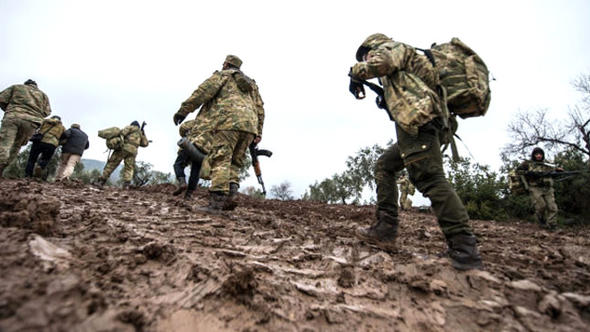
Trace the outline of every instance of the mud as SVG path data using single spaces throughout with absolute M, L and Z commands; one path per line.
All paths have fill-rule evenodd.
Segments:
M 193 208 L 206 203 L 206 192 L 198 191 L 190 203 L 171 196 L 172 186 L 164 185 L 126 191 L 114 188 L 101 189 L 76 183 L 50 184 L 16 180 L 0 180 L 0 330 L 87 331 L 436 331 L 590 331 L 590 241 L 587 228 L 570 228 L 549 232 L 527 222 L 503 223 L 473 220 L 485 266 L 483 271 L 456 272 L 440 254 L 447 249 L 432 214 L 402 211 L 397 252 L 386 253 L 354 238 L 354 229 L 371 224 L 374 214 L 373 207 L 332 205 L 298 201 L 257 200 L 238 194 L 239 207 L 235 211 L 219 215 L 208 215 Z

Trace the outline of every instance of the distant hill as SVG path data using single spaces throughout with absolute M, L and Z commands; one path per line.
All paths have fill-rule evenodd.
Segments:
M 81 163 L 82 162 L 84 166 L 84 170 L 89 172 L 95 169 L 101 171 L 103 170 L 106 163 L 103 161 L 96 160 L 92 159 L 81 159 Z M 120 164 L 111 175 L 110 179 L 115 182 L 119 179 L 120 175 L 120 171 L 122 170 L 123 164 Z

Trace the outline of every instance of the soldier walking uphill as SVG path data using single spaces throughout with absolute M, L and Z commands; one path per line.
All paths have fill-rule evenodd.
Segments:
M 394 246 L 398 228 L 398 202 L 396 183 L 396 174 L 406 168 L 411 181 L 424 196 L 430 199 L 432 207 L 449 247 L 448 253 L 453 266 L 458 269 L 466 269 L 481 268 L 482 263 L 476 244 L 476 239 L 468 223 L 468 216 L 466 210 L 458 196 L 444 175 L 440 145 L 441 134 L 446 122 L 443 116 L 443 105 L 438 92 L 438 73 L 426 56 L 419 54 L 410 46 L 393 40 L 382 34 L 373 34 L 366 39 L 358 49 L 356 56 L 358 62 L 351 69 L 351 86 L 360 80 L 379 78 L 383 86 L 385 107 L 391 118 L 396 124 L 397 142 L 387 149 L 378 159 L 375 174 L 377 189 L 377 199 L 376 224 L 366 229 L 360 229 L 357 234 L 362 239 L 388 250 Z
M 63 143 L 60 164 L 57 173 L 57 180 L 68 179 L 72 174 L 77 163 L 80 162 L 83 151 L 89 148 L 89 142 L 87 134 L 82 131 L 79 124 L 72 124 L 70 129 L 65 131 L 62 137 Z
M 547 175 L 544 176 L 541 174 L 556 171 L 563 171 L 563 169 L 547 163 L 546 164 L 544 152 L 541 148 L 537 147 L 532 150 L 531 161 L 525 161 L 518 166 L 517 170 L 524 173 L 528 186 L 530 198 L 534 206 L 537 219 L 542 226 L 551 229 L 555 227 L 558 208 L 555 202 L 553 184 L 553 180 L 551 176 Z
M 211 166 L 211 185 L 209 189 L 209 205 L 201 209 L 208 212 L 215 212 L 224 209 L 231 209 L 236 206 L 233 198 L 239 189 L 239 171 L 244 164 L 245 153 L 251 142 L 258 143 L 261 138 L 264 116 L 263 104 L 255 82 L 240 71 L 242 62 L 237 56 L 228 55 L 224 61 L 222 70 L 214 72 L 212 76 L 203 82 L 181 106 L 174 116 L 174 123 L 177 125 L 183 121 L 187 115 L 205 104 L 205 110 L 201 109 L 196 119 L 203 118 L 208 121 L 211 131 L 203 131 L 211 134 L 211 147 L 207 157 Z M 205 111 L 205 116 L 200 115 Z
M 184 192 L 186 192 L 184 198 L 188 200 L 192 197 L 192 194 L 198 185 L 199 175 L 203 158 L 205 154 L 195 146 L 194 147 L 197 151 L 197 155 L 202 157 L 195 160 L 191 157 L 191 153 L 188 149 L 181 146 L 177 154 L 177 157 L 174 163 L 173 167 L 177 180 L 177 185 L 173 194 L 175 196 L 179 195 Z M 179 128 L 179 133 L 183 140 L 186 140 L 192 130 L 197 124 L 197 120 L 190 120 L 181 124 Z M 191 169 L 188 184 L 186 182 L 186 178 L 184 170 L 189 165 L 191 165 Z M 190 141 L 185 143 L 192 144 Z
M 123 182 L 123 188 L 129 188 L 134 173 L 135 163 L 135 159 L 137 155 L 139 146 L 144 147 L 148 146 L 149 142 L 142 129 L 137 121 L 133 121 L 130 125 L 122 129 L 120 135 L 123 139 L 123 143 L 120 148 L 115 149 L 109 158 L 101 175 L 98 180 L 98 185 L 104 185 L 111 174 L 122 161 L 124 161 L 124 165 L 122 178 Z
M 35 131 L 40 125 L 44 118 L 51 114 L 51 110 L 48 98 L 45 93 L 38 88 L 36 82 L 30 79 L 22 84 L 14 85 L 0 92 L 0 108 L 5 112 L 2 121 L 0 129 L 0 178 L 4 170 L 16 157 L 21 147 L 26 144 Z
M 46 168 L 60 142 L 61 137 L 65 129 L 59 116 L 55 115 L 50 118 L 43 120 L 41 126 L 31 139 L 33 143 L 32 144 L 29 156 L 25 170 L 25 177 L 32 177 L 34 172 L 35 177 L 45 180 L 47 179 L 48 173 Z M 36 167 L 35 165 L 38 160 L 38 164 Z
M 401 210 L 411 210 L 412 206 L 412 201 L 408 197 L 408 195 L 413 195 L 415 192 L 415 187 L 410 181 L 407 176 L 403 175 L 397 181 L 397 183 L 400 187 L 400 197 L 399 202 Z

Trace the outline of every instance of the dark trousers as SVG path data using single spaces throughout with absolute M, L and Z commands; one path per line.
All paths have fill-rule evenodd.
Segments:
M 39 159 L 38 163 L 41 168 L 45 169 L 54 153 L 57 148 L 53 145 L 48 143 L 40 142 L 33 142 L 27 163 L 25 170 L 25 175 L 28 177 L 32 177 L 34 168 L 38 158 Z
M 188 154 L 185 150 L 180 150 L 173 166 L 176 178 L 186 178 L 184 170 L 190 163 L 191 169 L 188 184 L 188 190 L 194 191 L 198 185 L 199 175 L 201 167 L 201 163 L 192 162 Z

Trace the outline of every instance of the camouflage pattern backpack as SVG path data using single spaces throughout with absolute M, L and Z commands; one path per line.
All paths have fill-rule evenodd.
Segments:
M 491 92 L 489 86 L 489 72 L 484 62 L 472 49 L 457 38 L 452 38 L 451 42 L 438 45 L 434 44 L 429 51 L 433 56 L 436 68 L 438 69 L 441 85 L 446 88 L 447 104 L 450 112 L 463 118 L 481 116 L 485 115 L 489 106 L 491 97 Z
M 106 145 L 108 149 L 115 150 L 121 149 L 123 147 L 124 139 L 121 134 L 121 129 L 117 127 L 111 127 L 98 131 L 98 136 L 102 138 L 106 139 Z

